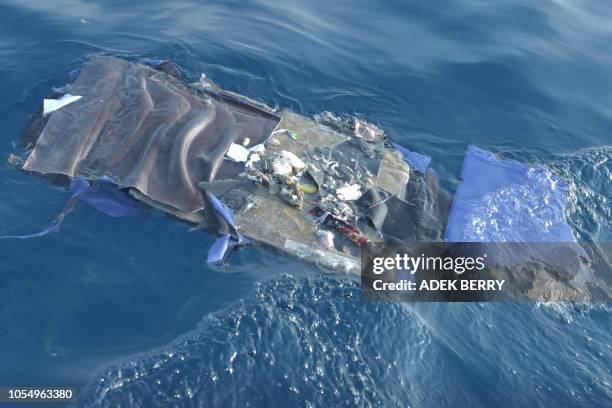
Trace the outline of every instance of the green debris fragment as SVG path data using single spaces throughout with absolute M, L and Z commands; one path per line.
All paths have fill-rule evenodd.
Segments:
M 286 134 L 294 140 L 298 140 L 300 137 L 298 133 L 289 129 L 278 129 L 272 133 L 273 135 L 278 134 Z

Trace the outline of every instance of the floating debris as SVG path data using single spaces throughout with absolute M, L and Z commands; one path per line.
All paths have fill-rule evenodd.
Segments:
M 288 161 L 296 172 L 299 172 L 304 170 L 306 166 L 306 164 L 293 153 L 285 150 L 281 151 L 280 156 Z
M 8 158 L 7 161 L 8 164 L 14 166 L 19 166 L 24 161 L 16 155 L 11 153 Z
M 340 226 L 336 229 L 342 233 L 351 241 L 360 247 L 369 244 L 369 239 L 356 228 L 352 226 L 347 225 L 345 226 Z
M 285 157 L 280 156 L 272 162 L 272 166 L 273 174 L 277 176 L 290 177 L 293 173 L 293 167 L 290 160 Z
M 304 182 L 300 181 L 298 184 L 298 189 L 304 193 L 307 194 L 316 194 L 319 190 L 316 184 L 305 181 Z
M 227 158 L 235 162 L 247 162 L 249 155 L 249 150 L 242 146 L 238 144 L 232 143 L 229 148 L 226 154 L 226 158 Z
M 327 113 L 319 114 L 315 121 L 291 112 L 273 110 L 236 93 L 225 91 L 203 74 L 198 82 L 190 85 L 180 79 L 180 72 L 170 61 L 156 60 L 133 63 L 110 57 L 94 57 L 71 85 L 71 92 L 104 102 L 95 105 L 76 103 L 69 108 L 70 115 L 58 115 L 48 122 L 37 118 L 42 126 L 32 126 L 29 131 L 36 136 L 37 144 L 23 166 L 24 170 L 47 174 L 62 174 L 72 178 L 87 176 L 95 180 L 112 172 L 116 184 L 121 185 L 130 196 L 204 229 L 215 231 L 219 235 L 209 252 L 208 261 L 215 264 L 223 263 L 233 248 L 246 242 L 241 233 L 291 253 L 316 254 L 315 263 L 327 258 L 329 267 L 354 264 L 358 247 L 387 233 L 384 228 L 405 231 L 403 225 L 390 225 L 387 214 L 402 221 L 410 218 L 408 204 L 401 206 L 396 201 L 404 203 L 409 168 L 386 142 L 384 132 L 376 126 L 359 119 Z M 172 128 L 165 129 L 162 137 L 150 142 L 142 129 L 152 128 L 151 117 L 135 124 L 133 117 L 122 112 L 126 106 L 140 107 L 145 93 L 154 108 L 187 100 L 189 109 Z M 91 130 L 99 125 L 108 127 L 105 141 L 111 148 L 101 151 L 102 143 L 93 143 L 92 157 L 106 158 L 90 163 L 78 155 L 81 147 L 99 135 Z M 67 94 L 59 100 L 48 100 L 45 113 L 77 101 L 79 97 Z M 171 148 L 186 133 L 194 135 L 186 149 Z M 137 72 L 145 81 L 138 84 L 123 80 L 126 72 Z M 213 117 L 203 128 L 196 127 L 192 117 Z M 155 168 L 140 166 L 132 158 L 155 164 Z M 388 189 L 395 181 L 405 187 L 393 190 Z M 122 166 L 108 167 L 108 163 L 117 163 L 123 159 Z M 20 165 L 18 158 L 10 157 L 9 162 Z M 301 251 L 303 246 L 310 247 L 311 251 Z M 94 89 L 91 84 L 105 84 Z M 228 146 L 226 152 L 217 146 Z M 181 92 L 165 92 L 176 88 Z M 345 258 L 338 248 L 344 248 Z M 67 127 L 75 130 L 66 134 Z
M 344 238 L 360 247 L 369 243 L 370 241 L 368 237 L 356 226 L 339 219 L 338 217 L 330 216 L 327 212 L 315 209 L 311 214 L 317 218 L 314 219 L 321 221 L 320 223 L 339 232 Z
M 336 194 L 338 198 L 345 201 L 349 201 L 356 200 L 362 196 L 361 187 L 359 184 L 354 184 L 350 185 L 340 188 L 336 189 Z
M 328 194 L 320 199 L 317 205 L 320 209 L 330 214 L 332 217 L 342 221 L 354 223 L 356 218 L 356 213 L 354 209 L 350 205 L 345 202 L 338 199 L 332 194 Z
M 294 140 L 299 140 L 300 137 L 298 133 L 288 129 L 279 129 L 275 131 L 274 130 L 273 135 L 280 134 L 285 134 L 290 137 Z
M 230 235 L 223 235 L 217 239 L 209 249 L 207 259 L 207 263 L 218 266 L 222 265 L 225 262 L 231 251 L 232 241 Z
M 368 142 L 373 142 L 381 140 L 384 138 L 384 132 L 379 128 L 376 125 L 368 123 L 357 118 L 353 119 L 354 137 L 362 139 Z

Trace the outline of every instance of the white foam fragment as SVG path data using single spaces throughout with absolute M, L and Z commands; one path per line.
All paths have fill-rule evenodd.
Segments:
M 282 156 L 273 161 L 272 166 L 272 170 L 275 175 L 288 177 L 293 174 L 293 168 L 290 161 L 286 157 L 282 157 Z
M 43 116 L 47 116 L 49 114 L 82 98 L 82 96 L 68 94 L 64 94 L 61 98 L 57 99 L 43 99 Z
M 232 143 L 229 148 L 226 154 L 226 158 L 227 158 L 235 162 L 246 162 L 249 156 L 249 150 L 243 146 L 238 144 Z
M 345 201 L 350 201 L 355 200 L 361 197 L 362 193 L 360 190 L 360 184 L 354 184 L 347 186 L 343 187 L 336 190 L 336 194 L 339 199 Z
M 295 171 L 301 171 L 305 169 L 306 165 L 302 160 L 293 153 L 285 150 L 284 150 L 280 153 L 282 158 L 284 158 L 288 160 Z

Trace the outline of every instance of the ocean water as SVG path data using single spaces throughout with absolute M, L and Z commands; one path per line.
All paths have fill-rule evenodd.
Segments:
M 65 385 L 78 387 L 76 406 L 242 406 L 537 407 L 610 406 L 612 402 L 612 310 L 610 305 L 450 304 L 363 303 L 357 283 L 258 246 L 239 250 L 224 269 L 206 266 L 206 252 L 214 239 L 154 212 L 142 217 L 114 219 L 80 204 L 55 234 L 32 240 L 0 240 L 0 385 Z M 310 116 L 322 111 L 360 116 L 382 127 L 393 140 L 429 156 L 445 190 L 453 193 L 467 143 L 522 161 L 546 164 L 569 183 L 569 203 L 566 216 L 578 239 L 596 243 L 611 241 L 612 141 L 612 3 L 577 1 L 442 1 L 434 3 L 399 1 L 172 1 L 0 0 L 0 159 L 19 152 L 16 143 L 30 115 L 52 91 L 66 83 L 69 72 L 82 66 L 94 54 L 109 54 L 135 60 L 146 57 L 175 60 L 188 80 L 196 80 L 202 71 L 226 89 Z M 0 165 L 0 235 L 40 231 L 60 211 L 69 196 L 43 179 Z

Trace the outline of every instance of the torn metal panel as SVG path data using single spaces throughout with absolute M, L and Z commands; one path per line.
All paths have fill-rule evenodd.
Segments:
M 202 208 L 204 204 L 197 182 L 236 178 L 241 170 L 241 165 L 223 160 L 228 147 L 234 142 L 249 138 L 254 145 L 265 141 L 277 125 L 279 118 L 242 100 L 204 102 L 193 94 L 187 85 L 175 77 L 141 64 L 135 64 L 112 57 L 101 56 L 92 58 L 71 88 L 72 93 L 84 96 L 81 100 L 52 113 L 33 150 L 23 166 L 25 170 L 46 174 L 62 174 L 67 176 L 94 179 L 107 176 L 120 186 L 134 188 L 153 200 L 181 211 L 195 211 Z

